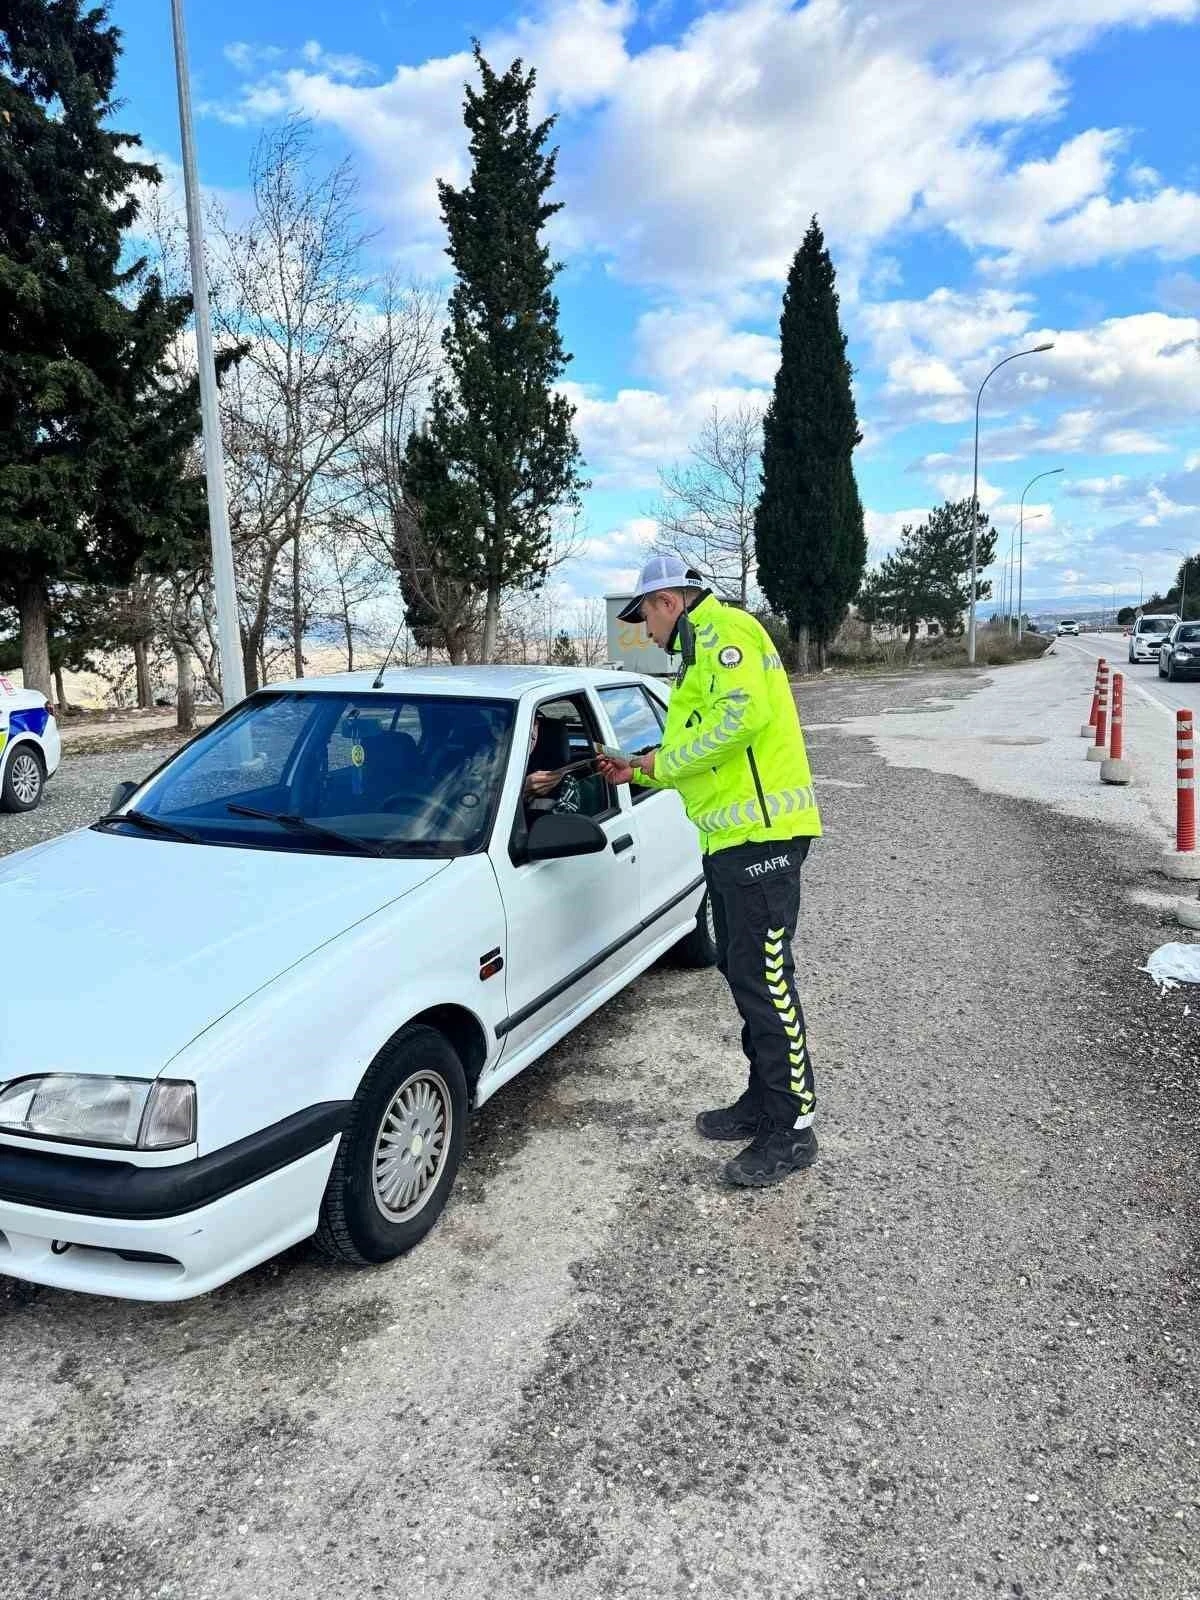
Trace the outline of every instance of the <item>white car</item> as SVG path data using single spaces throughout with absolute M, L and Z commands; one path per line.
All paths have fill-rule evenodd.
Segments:
M 57 770 L 61 757 L 60 736 L 50 703 L 45 695 L 33 690 L 17 689 L 8 678 L 0 676 L 0 810 L 10 812 L 29 812 L 40 803 L 46 782 Z
M 1057 632 L 1059 636 L 1079 636 L 1080 632 L 1080 628 L 1078 622 L 1073 619 L 1062 619 L 1058 625 Z
M 660 742 L 666 690 L 629 672 L 481 668 L 390 671 L 379 689 L 365 673 L 301 682 L 259 692 L 194 740 L 140 786 L 122 785 L 97 825 L 0 861 L 0 916 L 11 931 L 0 998 L 0 1273 L 64 1288 L 149 1300 L 179 1300 L 207 1291 L 312 1234 L 326 1254 L 358 1264 L 391 1260 L 427 1234 L 445 1203 L 462 1155 L 468 1114 L 674 945 L 695 966 L 713 962 L 716 948 L 696 835 L 673 792 L 613 788 L 585 768 L 535 812 L 524 797 L 525 773 L 588 760 L 599 742 L 634 751 Z
M 1128 659 L 1130 663 L 1159 661 L 1161 650 L 1180 618 L 1173 614 L 1154 614 L 1137 617 L 1130 635 Z

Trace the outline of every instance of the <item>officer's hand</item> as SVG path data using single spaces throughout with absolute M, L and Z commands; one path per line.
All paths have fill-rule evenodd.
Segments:
M 550 771 L 539 771 L 528 774 L 526 779 L 525 788 L 527 793 L 539 797 L 548 795 L 556 788 L 560 780 L 558 774 Z
M 651 750 L 634 757 L 634 763 L 646 777 L 653 778 L 655 769 L 655 751 Z
M 629 762 L 615 760 L 611 758 L 602 756 L 598 760 L 599 769 L 603 777 L 610 783 L 616 785 L 628 784 L 632 777 L 632 767 Z

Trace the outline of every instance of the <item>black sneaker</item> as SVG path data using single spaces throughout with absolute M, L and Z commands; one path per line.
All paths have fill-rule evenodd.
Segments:
M 733 1141 L 754 1137 L 758 1132 L 761 1120 L 761 1111 L 757 1099 L 747 1090 L 734 1105 L 724 1108 L 705 1111 L 697 1116 L 695 1125 L 701 1136 L 710 1140 Z
M 730 1184 L 746 1187 L 765 1187 L 782 1181 L 792 1174 L 810 1167 L 817 1158 L 818 1146 L 815 1134 L 809 1129 L 798 1132 L 790 1129 L 778 1130 L 763 1128 L 748 1147 L 725 1166 L 725 1177 Z

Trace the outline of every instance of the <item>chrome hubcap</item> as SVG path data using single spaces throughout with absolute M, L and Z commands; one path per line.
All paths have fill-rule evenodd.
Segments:
M 377 1207 L 389 1222 L 404 1221 L 420 1210 L 433 1192 L 443 1172 L 448 1157 L 452 1115 L 450 1092 L 443 1078 L 435 1072 L 425 1070 L 407 1081 L 395 1096 L 384 1115 L 377 1134 L 373 1160 L 373 1191 Z
M 14 792 L 19 802 L 24 805 L 32 804 L 39 792 L 40 772 L 35 758 L 25 753 L 19 753 L 13 757 L 11 779 Z

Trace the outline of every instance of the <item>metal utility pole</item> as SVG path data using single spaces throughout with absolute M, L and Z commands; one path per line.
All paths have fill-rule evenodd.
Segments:
M 985 376 L 978 389 L 975 410 L 974 457 L 972 503 L 972 529 L 968 635 L 968 664 L 974 665 L 976 656 L 976 595 L 978 584 L 978 562 L 977 557 L 979 512 L 978 497 L 978 474 L 980 407 L 984 387 L 997 370 L 1008 362 L 1027 355 L 1044 352 L 1054 348 L 1052 341 L 1030 349 L 1016 352 L 996 364 Z
M 1033 485 L 1045 477 L 1062 473 L 1066 469 L 1056 468 L 1036 475 L 1024 488 L 1020 501 L 1020 550 L 1018 572 L 1017 640 L 1019 644 L 1023 637 L 1023 547 L 1024 505 L 1026 494 Z
M 212 342 L 208 287 L 195 151 L 182 0 L 171 0 L 173 35 L 180 120 L 183 173 L 187 219 L 212 558 L 217 614 L 223 704 L 227 710 L 245 698 L 245 682 L 225 484 L 216 378 Z

